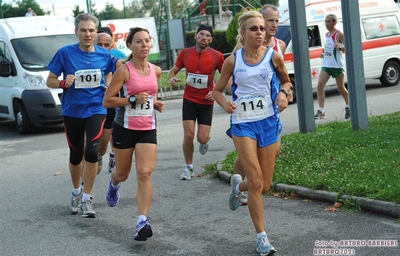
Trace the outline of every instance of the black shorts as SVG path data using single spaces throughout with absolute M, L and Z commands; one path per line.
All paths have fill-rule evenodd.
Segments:
M 106 120 L 103 127 L 105 129 L 111 129 L 113 123 L 114 117 L 115 119 L 116 112 L 115 108 L 107 108 Z
M 156 129 L 143 131 L 141 130 L 133 130 L 127 129 L 113 122 L 111 133 L 112 139 L 113 147 L 119 149 L 123 149 L 134 148 L 137 143 L 144 143 L 157 144 L 157 134 Z
M 200 124 L 211 126 L 212 121 L 213 109 L 213 105 L 207 105 L 195 103 L 191 101 L 184 99 L 183 98 L 182 113 L 182 117 L 183 121 L 186 120 L 191 120 L 196 121 L 196 118 L 199 125 Z

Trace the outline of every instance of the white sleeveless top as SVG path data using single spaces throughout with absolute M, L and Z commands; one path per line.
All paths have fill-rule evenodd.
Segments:
M 336 30 L 333 34 L 329 36 L 329 31 L 326 35 L 326 41 L 324 49 L 324 56 L 322 62 L 322 67 L 333 68 L 342 68 L 344 67 L 343 62 L 343 56 L 342 51 L 340 51 L 334 47 L 334 43 L 336 42 L 336 37 L 339 31 L 340 30 Z
M 272 65 L 272 57 L 275 51 L 271 48 L 267 46 L 267 50 L 261 61 L 257 64 L 250 64 L 246 63 L 243 57 L 243 48 L 238 50 L 235 54 L 235 62 L 232 76 L 233 80 L 232 89 L 232 100 L 237 106 L 233 114 L 231 114 L 231 124 L 260 121 L 275 114 L 275 106 L 274 102 L 277 92 L 279 89 L 279 83 L 274 69 Z

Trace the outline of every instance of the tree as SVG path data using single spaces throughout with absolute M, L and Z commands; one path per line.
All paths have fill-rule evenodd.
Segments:
M 2 10 L 3 18 L 16 17 L 21 17 L 25 16 L 26 13 L 28 8 L 31 7 L 37 15 L 43 15 L 50 14 L 50 12 L 45 12 L 39 5 L 35 0 L 24 0 L 20 1 L 15 2 L 17 6 L 13 7 L 12 5 L 6 4 L 2 4 L 1 8 Z
M 79 5 L 75 5 L 74 8 L 73 10 L 72 8 L 72 10 L 74 17 L 75 17 L 82 13 L 85 13 L 85 11 L 80 9 Z
M 104 10 L 100 11 L 100 12 L 97 17 L 100 19 L 98 20 L 105 20 L 118 19 L 122 19 L 124 18 L 123 9 L 122 11 L 116 8 L 115 7 L 113 4 L 106 4 Z

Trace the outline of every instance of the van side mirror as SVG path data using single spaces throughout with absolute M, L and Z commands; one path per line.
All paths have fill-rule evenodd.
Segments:
M 13 64 L 11 62 L 7 61 L 0 61 L 0 77 L 7 77 L 12 76 L 13 72 Z

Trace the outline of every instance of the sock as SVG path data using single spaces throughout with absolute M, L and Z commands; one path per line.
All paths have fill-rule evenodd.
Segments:
M 238 186 L 235 187 L 235 193 L 240 193 L 241 192 L 239 188 L 240 183 L 236 185 Z
M 138 224 L 142 221 L 144 221 L 148 218 L 144 215 L 139 215 L 137 219 L 137 224 Z
M 118 189 L 119 188 L 121 183 L 119 183 L 116 185 L 114 185 L 111 181 L 111 185 L 113 189 Z
M 262 236 L 266 236 L 267 240 L 269 241 L 269 240 L 265 231 L 258 233 L 257 234 L 257 240 L 261 238 Z
M 187 164 L 185 165 L 191 169 L 193 169 L 193 164 Z
M 324 112 L 324 108 L 320 108 L 318 109 L 322 112 Z
M 77 188 L 73 188 L 72 194 L 75 196 L 79 195 L 81 192 L 81 187 Z
M 349 105 L 346 105 L 345 108 L 349 108 Z
M 114 158 L 114 153 L 111 151 L 109 155 L 110 158 Z
M 84 193 L 83 192 L 82 201 L 83 202 L 87 202 L 85 201 L 90 200 L 90 194 Z

